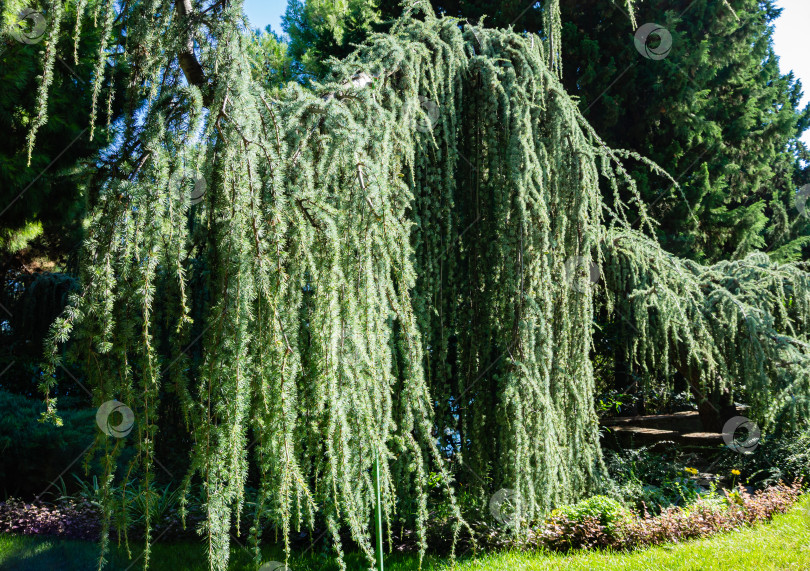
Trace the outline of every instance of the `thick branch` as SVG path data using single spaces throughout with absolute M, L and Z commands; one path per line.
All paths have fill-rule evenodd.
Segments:
M 186 25 L 184 29 L 185 36 L 185 50 L 178 53 L 178 60 L 181 68 L 189 84 L 197 86 L 203 92 L 203 101 L 206 106 L 210 106 L 212 99 L 205 73 L 194 52 L 193 41 L 191 31 L 191 27 Z M 175 6 L 179 21 L 186 24 L 193 9 L 190 0 L 175 0 Z

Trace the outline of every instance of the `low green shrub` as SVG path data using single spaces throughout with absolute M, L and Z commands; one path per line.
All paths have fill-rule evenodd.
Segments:
M 588 517 L 598 522 L 606 534 L 614 535 L 625 520 L 631 515 L 629 510 L 619 502 L 607 496 L 597 495 L 573 505 L 564 506 L 554 510 L 551 515 L 552 518 L 566 518 L 573 522 L 584 522 Z
M 687 467 L 673 455 L 652 453 L 646 448 L 619 451 L 606 451 L 605 458 L 610 478 L 605 485 L 605 494 L 626 506 L 641 511 L 646 510 L 656 515 L 670 506 L 685 506 L 697 500 L 705 491 L 694 478 L 688 476 Z
M 27 398 L 0 389 L 0 488 L 3 498 L 12 496 L 29 497 L 41 495 L 59 475 L 78 458 L 94 439 L 98 430 L 93 409 L 77 409 L 65 408 L 59 411 L 64 421 L 61 427 L 39 422 L 40 414 L 45 410 L 41 400 Z
M 542 534 L 544 544 L 548 548 L 556 550 L 567 550 L 577 548 L 590 548 L 605 547 L 620 540 L 622 530 L 632 516 L 631 512 L 616 500 L 605 496 L 594 496 L 573 505 L 563 506 L 554 510 L 544 524 Z
M 806 482 L 810 481 L 810 427 L 804 426 L 792 431 L 786 431 L 780 434 L 763 434 L 755 450 L 747 454 L 740 454 L 727 448 L 722 451 L 715 464 L 715 468 L 719 473 L 730 474 L 733 469 L 742 473 L 737 480 L 758 488 L 771 486 L 780 481 L 790 481 L 801 479 Z

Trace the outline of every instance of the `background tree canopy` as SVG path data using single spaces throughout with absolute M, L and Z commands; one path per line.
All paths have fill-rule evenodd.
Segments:
M 131 407 L 137 420 L 129 441 L 99 434 L 95 445 L 105 453 L 102 481 L 106 531 L 126 510 L 112 483 L 133 477 L 146 492 L 156 477 L 155 461 L 161 446 L 188 457 L 184 491 L 200 485 L 211 569 L 227 568 L 231 525 L 249 516 L 254 546 L 268 524 L 288 539 L 291 528 L 327 526 L 339 556 L 346 534 L 374 561 L 368 536 L 374 497 L 371 466 L 380 457 L 385 524 L 416 527 L 424 553 L 425 527 L 434 484 L 457 536 L 465 525 L 455 502 L 455 477 L 483 501 L 497 488 L 515 489 L 519 514 L 530 520 L 601 488 L 604 474 L 594 406 L 596 321 L 627 323 L 617 353 L 649 385 L 669 388 L 676 370 L 704 400 L 732 392 L 751 405 L 751 414 L 765 425 L 808 417 L 810 281 L 806 263 L 790 260 L 801 252 L 808 227 L 791 212 L 791 182 L 802 178 L 798 137 L 809 115 L 796 109 L 799 87 L 762 61 L 769 57 L 767 15 L 742 0 L 720 30 L 737 44 L 709 39 L 681 81 L 682 55 L 665 82 L 647 59 L 633 65 L 640 79 L 613 92 L 614 103 L 594 95 L 604 79 L 565 61 L 564 5 L 552 0 L 524 13 L 526 33 L 456 19 L 469 6 L 439 6 L 449 15 L 437 18 L 426 2 L 407 3 L 393 21 L 372 2 L 291 3 L 285 20 L 292 44 L 247 29 L 240 2 L 153 1 L 144 3 L 58 2 L 44 9 L 50 26 L 39 63 L 43 69 L 23 148 L 34 159 L 51 123 L 60 120 L 51 109 L 62 34 L 92 28 L 99 51 L 87 68 L 89 135 L 105 144 L 84 187 L 88 206 L 77 290 L 51 328 L 40 387 L 48 405 L 43 419 L 57 421 L 56 372 L 63 362 L 79 369 L 96 405 L 115 398 Z M 611 138 L 651 84 L 658 85 L 662 104 L 676 106 L 673 117 L 638 117 L 620 142 Z M 639 153 L 651 154 L 672 169 L 701 160 L 707 147 L 720 153 L 682 184 Z M 628 43 L 611 57 L 630 57 L 633 27 L 629 18 L 616 34 Z M 115 461 L 130 441 L 136 454 L 124 472 Z M 693 91 L 700 119 L 675 102 Z M 599 104 L 605 107 L 601 134 L 587 118 Z M 258 488 L 258 504 L 247 514 L 245 485 Z M 607 4 L 593 30 L 609 25 L 615 8 Z M 493 23 L 502 25 L 515 11 L 503 4 Z M 697 9 L 720 11 L 720 2 L 697 2 Z M 721 67 L 711 50 L 730 50 Z M 762 42 L 756 50 L 742 49 L 753 37 Z M 147 507 L 146 542 L 153 540 Z M 653 144 L 662 131 L 668 147 Z M 330 50 L 343 58 L 324 63 Z
M 100 135 L 90 141 L 88 126 L 93 95 L 90 79 L 100 48 L 100 32 L 93 24 L 92 14 L 83 14 L 79 25 L 62 30 L 56 39 L 58 57 L 51 72 L 51 92 L 46 104 L 50 118 L 42 127 L 38 144 L 29 158 L 26 141 L 38 114 L 37 90 L 41 82 L 41 66 L 47 43 L 40 40 L 26 44 L 5 33 L 0 40 L 0 59 L 3 88 L 0 92 L 0 120 L 3 136 L 0 140 L 0 202 L 0 323 L 7 321 L 9 327 L 0 327 L 0 370 L 5 371 L 0 386 L 27 395 L 35 395 L 42 344 L 50 322 L 64 307 L 68 290 L 72 287 L 77 270 L 78 252 L 83 234 L 82 220 L 88 205 L 87 187 L 95 184 L 97 155 L 114 134 L 108 126 L 120 121 L 123 111 L 121 99 L 113 97 L 107 100 L 105 113 L 97 128 Z M 7 26 L 16 25 L 18 11 L 31 6 L 18 2 L 4 4 L 3 13 Z M 65 17 L 77 22 L 76 5 L 64 6 Z M 123 92 L 123 76 L 116 76 L 111 94 Z M 75 386 L 63 386 L 62 394 L 81 390 Z

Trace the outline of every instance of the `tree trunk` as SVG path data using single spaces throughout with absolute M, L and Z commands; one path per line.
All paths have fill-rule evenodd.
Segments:
M 717 433 L 722 432 L 723 426 L 727 420 L 737 415 L 737 410 L 734 403 L 732 390 L 728 387 L 722 390 L 716 389 L 709 391 L 704 391 L 700 381 L 700 371 L 695 367 L 688 365 L 688 360 L 683 350 L 678 350 L 679 357 L 676 368 L 686 380 L 698 404 L 699 417 L 704 431 Z

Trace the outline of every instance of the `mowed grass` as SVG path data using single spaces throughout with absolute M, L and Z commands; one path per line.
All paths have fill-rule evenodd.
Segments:
M 772 522 L 700 540 L 623 553 L 581 551 L 570 555 L 544 553 L 503 553 L 461 557 L 454 566 L 448 560 L 427 557 L 422 568 L 428 571 L 443 571 L 456 568 L 460 571 L 611 570 L 656 570 L 667 569 L 688 571 L 735 570 L 810 570 L 810 497 L 804 497 L 788 514 L 777 516 Z M 18 536 L 0 535 L 0 569 L 7 571 L 84 571 L 97 568 L 97 546 L 93 543 Z M 150 569 L 154 571 L 197 571 L 207 569 L 205 547 L 200 543 L 159 543 L 153 546 L 150 559 Z M 333 571 L 339 568 L 329 555 L 311 552 L 292 556 L 288 563 L 290 571 Z M 117 549 L 110 555 L 107 570 L 142 569 L 143 559 L 127 559 L 123 551 Z M 418 559 L 412 555 L 386 555 L 386 571 L 418 569 Z M 252 571 L 251 554 L 235 543 L 232 548 L 230 569 L 236 571 Z M 348 569 L 368 569 L 366 562 L 358 555 L 348 555 L 347 562 Z M 277 547 L 267 547 L 264 552 L 265 561 L 284 561 L 283 554 Z

